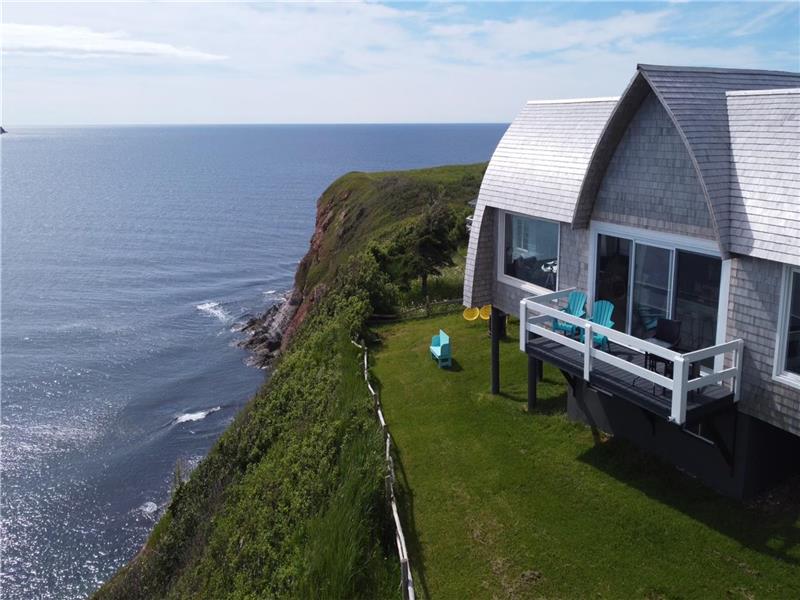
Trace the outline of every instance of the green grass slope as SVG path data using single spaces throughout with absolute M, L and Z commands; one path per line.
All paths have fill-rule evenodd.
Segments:
M 448 166 L 407 171 L 370 173 L 354 172 L 341 177 L 324 192 L 319 201 L 317 211 L 317 227 L 309 252 L 298 270 L 296 285 L 305 295 L 309 295 L 316 286 L 329 284 L 340 265 L 363 248 L 367 240 L 386 240 L 404 223 L 418 216 L 429 199 L 441 186 L 446 202 L 464 217 L 472 212 L 465 204 L 477 196 L 487 163 Z
M 315 290 L 313 306 L 304 312 L 291 343 L 276 365 L 271 378 L 245 408 L 187 480 L 176 487 L 171 502 L 140 553 L 95 594 L 96 599 L 260 598 L 281 597 L 320 598 L 398 598 L 400 576 L 384 491 L 382 444 L 367 391 L 359 374 L 359 356 L 349 340 L 363 331 L 374 301 L 390 283 L 370 255 L 356 255 L 370 240 L 380 240 L 395 224 L 418 216 L 431 190 L 443 185 L 448 202 L 461 208 L 477 194 L 485 164 L 392 173 L 352 173 L 336 181 L 320 198 L 317 226 L 311 248 L 296 277 L 300 290 Z
M 535 414 L 526 413 L 526 356 L 518 350 L 516 326 L 509 327 L 509 338 L 501 344 L 501 396 L 488 394 L 490 345 L 485 321 L 467 323 L 457 314 L 385 325 L 377 329 L 380 341 L 372 355 L 384 409 L 398 452 L 397 468 L 403 483 L 404 516 L 418 593 L 426 598 L 800 598 L 800 523 L 796 501 L 764 502 L 747 506 L 723 498 L 674 469 L 621 440 L 597 435 L 588 427 L 570 422 L 566 417 L 564 380 L 558 371 L 547 365 Z M 430 336 L 442 328 L 450 334 L 455 366 L 450 370 L 438 369 L 427 353 Z

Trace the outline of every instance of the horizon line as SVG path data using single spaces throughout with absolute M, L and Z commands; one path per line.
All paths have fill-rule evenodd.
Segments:
M 44 123 L 35 124 L 31 123 L 21 124 L 2 124 L 3 128 L 12 134 L 11 128 L 54 128 L 105 127 L 181 127 L 204 126 L 364 126 L 389 125 L 393 126 L 414 125 L 508 125 L 512 121 L 419 121 L 397 122 L 390 121 L 382 122 L 373 122 L 229 122 L 163 123 L 69 123 L 52 124 Z

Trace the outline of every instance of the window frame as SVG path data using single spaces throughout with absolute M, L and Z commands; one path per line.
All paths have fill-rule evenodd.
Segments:
M 632 277 L 635 248 L 636 242 L 650 246 L 654 246 L 672 250 L 671 279 L 671 292 L 675 284 L 674 277 L 676 272 L 677 250 L 715 257 L 721 259 L 721 268 L 717 322 L 717 329 L 715 333 L 716 344 L 721 344 L 726 340 L 728 328 L 728 312 L 730 297 L 731 259 L 724 258 L 717 244 L 713 241 L 674 233 L 660 232 L 630 226 L 598 221 L 591 221 L 589 229 L 589 258 L 587 288 L 587 303 L 589 312 L 593 307 L 596 290 L 598 236 L 602 234 L 627 239 L 632 242 L 631 253 L 631 267 L 629 273 L 629 289 L 632 289 Z M 723 370 L 723 355 L 716 355 L 714 371 Z M 670 306 L 670 315 L 674 307 Z
M 501 209 L 498 213 L 497 226 L 496 265 L 496 278 L 498 282 L 518 288 L 533 295 L 549 294 L 560 289 L 561 238 L 561 222 L 553 220 Z M 512 276 L 505 273 L 505 220 L 507 216 L 513 216 L 553 224 L 557 227 L 557 254 L 556 258 L 559 269 L 555 275 L 555 291 Z
M 773 368 L 773 380 L 800 390 L 800 374 L 786 370 L 785 366 L 786 352 L 788 345 L 788 329 L 790 314 L 792 285 L 794 276 L 800 278 L 800 266 L 784 265 L 782 278 L 777 326 L 775 352 Z

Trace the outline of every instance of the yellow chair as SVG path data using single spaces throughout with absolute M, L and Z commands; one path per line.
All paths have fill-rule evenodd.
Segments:
M 465 308 L 462 314 L 463 318 L 467 321 L 475 321 L 479 317 L 480 311 L 477 307 L 468 307 L 470 308 Z
M 485 305 L 480 308 L 479 313 L 481 319 L 485 320 L 489 320 L 491 316 L 492 305 Z

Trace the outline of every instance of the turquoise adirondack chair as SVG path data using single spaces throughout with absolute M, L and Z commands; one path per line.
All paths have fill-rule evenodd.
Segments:
M 451 349 L 449 337 L 444 331 L 440 329 L 439 334 L 433 336 L 431 340 L 430 351 L 432 358 L 437 361 L 438 367 L 448 367 L 452 366 Z
M 610 301 L 600 300 L 594 303 L 593 307 L 593 311 L 589 321 L 598 325 L 609 328 L 613 327 L 614 323 L 611 319 L 615 306 Z M 608 349 L 608 337 L 597 333 L 593 333 L 593 344 L 596 346 L 604 346 Z M 582 343 L 585 339 L 584 330 L 580 328 L 580 339 Z
M 572 291 L 568 296 L 567 306 L 561 309 L 563 312 L 576 317 L 583 317 L 585 314 L 586 294 L 579 291 Z M 574 336 L 578 326 L 557 319 L 553 319 L 553 323 L 552 327 L 553 331 L 560 331 L 569 336 Z

